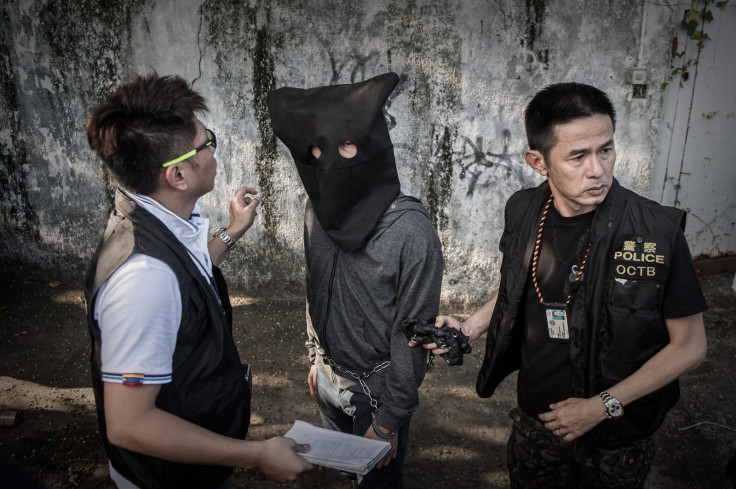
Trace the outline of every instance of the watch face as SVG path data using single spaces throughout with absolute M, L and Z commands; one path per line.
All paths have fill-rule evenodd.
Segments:
M 610 416 L 614 418 L 620 417 L 623 413 L 623 408 L 620 402 L 615 399 L 612 399 L 605 403 Z

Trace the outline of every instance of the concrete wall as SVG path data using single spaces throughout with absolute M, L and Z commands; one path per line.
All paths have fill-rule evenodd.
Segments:
M 84 127 L 90 109 L 133 73 L 180 74 L 207 98 L 211 111 L 204 120 L 218 135 L 218 175 L 215 190 L 201 201 L 215 228 L 227 222 L 226 204 L 239 185 L 256 185 L 264 199 L 258 220 L 224 267 L 232 285 L 254 294 L 277 290 L 301 294 L 303 271 L 301 232 L 305 194 L 285 147 L 272 135 L 265 104 L 267 91 L 284 85 L 302 87 L 357 81 L 388 71 L 396 71 L 402 80 L 389 101 L 388 113 L 404 192 L 419 197 L 427 206 L 444 245 L 446 264 L 443 299 L 476 305 L 490 295 L 500 261 L 497 245 L 503 225 L 503 203 L 516 190 L 540 181 L 521 159 L 526 144 L 521 119 L 523 108 L 535 91 L 550 83 L 573 80 L 596 85 L 611 95 L 618 110 L 616 175 L 622 183 L 645 195 L 648 191 L 662 102 L 659 86 L 670 71 L 670 46 L 678 21 L 673 7 L 648 2 L 599 0 L 471 0 L 361 1 L 327 0 L 218 1 L 28 0 L 2 3 L 0 130 L 0 260 L 6 271 L 41 274 L 45 277 L 78 282 L 98 241 L 111 205 L 112 185 L 86 142 Z M 646 67 L 650 81 L 647 98 L 633 98 L 630 76 L 633 67 Z
M 736 2 L 721 10 L 712 6 L 714 20 L 705 24 L 704 32 L 709 37 L 702 43 L 689 39 L 683 30 L 677 38 L 675 53 L 672 58 L 673 68 L 680 70 L 665 90 L 662 119 L 655 156 L 650 197 L 666 205 L 676 206 L 688 211 L 686 235 L 694 257 L 713 257 L 736 254 L 736 166 L 733 161 L 736 137 L 736 91 L 733 84 L 736 79 Z M 678 5 L 678 17 L 683 19 L 687 5 Z

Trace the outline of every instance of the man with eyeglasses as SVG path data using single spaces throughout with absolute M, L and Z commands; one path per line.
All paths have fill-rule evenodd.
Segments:
M 260 200 L 252 188 L 242 187 L 229 204 L 230 222 L 208 242 L 209 220 L 200 215 L 199 198 L 214 189 L 216 136 L 196 117 L 207 110 L 205 100 L 180 77 L 160 77 L 154 74 L 137 78 L 121 87 L 92 113 L 87 125 L 88 140 L 120 187 L 115 193 L 115 206 L 89 270 L 85 289 L 89 330 L 92 341 L 91 370 L 101 434 L 110 463 L 110 475 L 119 488 L 227 488 L 233 467 L 257 470 L 279 481 L 292 480 L 300 473 L 313 467 L 297 454 L 309 448 L 282 437 L 256 442 L 244 441 L 249 423 L 251 390 L 249 369 L 241 364 L 232 336 L 232 313 L 225 281 L 218 267 L 225 256 L 255 220 Z

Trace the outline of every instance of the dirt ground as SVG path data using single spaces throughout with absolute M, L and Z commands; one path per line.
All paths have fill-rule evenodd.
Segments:
M 24 281 L 7 277 L 0 281 L 0 411 L 19 410 L 18 424 L 0 428 L 0 461 L 15 465 L 43 482 L 49 488 L 115 488 L 108 478 L 108 469 L 97 428 L 88 370 L 89 340 L 86 331 L 82 293 L 79 287 L 49 282 Z M 473 390 L 483 352 L 482 340 L 461 367 L 448 367 L 440 360 L 421 386 L 421 407 L 412 420 L 410 445 L 405 468 L 406 488 L 499 488 L 509 486 L 505 466 L 505 445 L 511 423 L 506 414 L 514 405 L 514 377 L 507 379 L 492 399 L 478 399 Z M 682 397 L 656 436 L 658 450 L 655 465 L 647 483 L 647 489 L 732 488 L 725 474 L 726 463 L 736 452 L 736 371 L 736 301 L 731 286 L 734 274 L 719 274 L 701 277 L 710 308 L 705 315 L 709 343 L 707 359 L 701 367 L 682 378 Z M 249 439 L 258 440 L 285 433 L 296 418 L 319 425 L 317 407 L 308 395 L 303 298 L 253 298 L 234 292 L 235 337 L 243 360 L 252 363 L 254 371 L 254 401 Z M 278 484 L 258 474 L 237 470 L 232 479 L 233 488 L 350 488 L 346 481 L 332 469 L 318 469 L 289 484 Z

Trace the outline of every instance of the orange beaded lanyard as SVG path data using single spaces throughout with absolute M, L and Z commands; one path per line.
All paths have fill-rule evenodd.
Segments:
M 553 200 L 554 196 L 551 194 L 545 205 L 540 222 L 533 255 L 532 268 L 532 275 L 533 285 L 538 296 L 541 304 L 545 305 L 537 279 L 537 270 L 539 259 L 539 254 L 543 229 L 548 212 Z M 591 244 L 590 240 L 584 257 L 573 282 L 578 282 L 582 277 L 586 263 Z M 569 290 L 565 304 L 569 304 L 571 301 L 571 292 Z

